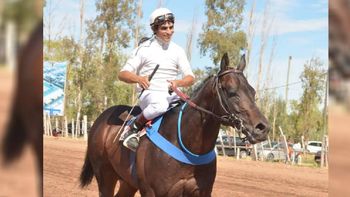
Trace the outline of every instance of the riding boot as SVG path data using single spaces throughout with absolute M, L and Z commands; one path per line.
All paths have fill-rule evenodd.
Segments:
M 129 126 L 129 130 L 126 135 L 127 135 L 124 140 L 123 145 L 135 152 L 138 146 L 139 142 L 139 137 L 138 133 L 143 127 L 148 120 L 142 115 L 144 114 L 140 114 L 137 118 L 132 121 Z

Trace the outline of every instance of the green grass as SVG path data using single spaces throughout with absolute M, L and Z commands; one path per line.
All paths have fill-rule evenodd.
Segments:
M 314 154 L 306 153 L 302 155 L 302 161 L 301 165 L 295 164 L 293 165 L 296 166 L 308 167 L 315 168 L 319 168 L 320 166 L 314 160 Z M 285 163 L 285 161 L 268 161 L 264 160 L 265 162 L 280 163 Z M 247 158 L 241 159 L 239 160 L 251 160 L 252 162 L 252 159 L 249 155 Z M 231 159 L 236 160 L 236 157 L 231 157 L 226 157 L 227 158 L 233 158 Z M 223 157 L 225 156 L 220 155 L 219 157 Z
M 301 166 L 314 167 L 319 167 L 319 166 L 314 160 L 315 155 L 313 154 L 306 153 L 302 155 L 302 162 Z

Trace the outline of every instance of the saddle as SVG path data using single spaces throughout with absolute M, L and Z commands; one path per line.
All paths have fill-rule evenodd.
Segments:
M 180 124 L 182 116 L 182 113 L 187 104 L 187 103 L 180 102 L 181 108 L 178 119 L 178 137 L 180 148 L 174 145 L 162 136 L 158 132 L 161 125 L 164 114 L 160 116 L 155 118 L 154 120 L 150 121 L 150 124 L 146 124 L 144 128 L 139 132 L 139 137 L 143 136 L 146 134 L 150 141 L 154 144 L 160 149 L 169 155 L 176 160 L 183 163 L 193 165 L 200 165 L 207 164 L 213 161 L 216 157 L 215 151 L 213 150 L 206 154 L 201 155 L 197 155 L 191 152 L 182 144 L 181 137 L 181 131 Z M 131 120 L 127 121 L 130 125 Z M 175 105 L 176 108 L 179 105 Z M 171 109 L 173 108 L 169 108 L 168 111 Z
M 176 107 L 179 106 L 184 103 L 182 100 L 178 100 L 169 104 L 169 106 L 166 112 L 163 114 L 157 117 L 152 120 L 149 120 L 144 126 L 137 134 L 139 138 L 140 138 L 146 134 L 146 130 L 147 128 L 151 128 L 153 122 L 161 117 L 163 117 L 167 112 Z M 127 123 L 124 123 L 125 125 L 123 129 L 123 131 L 121 135 L 120 136 L 119 141 L 124 141 L 128 132 L 130 129 L 129 127 L 131 123 L 135 120 L 138 114 L 134 116 L 127 120 L 124 121 Z M 127 119 L 126 117 L 125 119 Z

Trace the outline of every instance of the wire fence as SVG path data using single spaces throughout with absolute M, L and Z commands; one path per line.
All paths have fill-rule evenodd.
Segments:
M 233 157 L 237 159 L 247 159 L 255 161 L 282 162 L 293 165 L 309 165 L 327 167 L 328 165 L 328 150 L 329 144 L 327 135 L 324 136 L 322 141 L 305 141 L 303 136 L 300 137 L 300 142 L 296 143 L 292 143 L 288 140 L 287 140 L 281 127 L 279 127 L 280 133 L 279 141 L 271 141 L 269 137 L 268 140 L 253 145 L 236 134 L 235 130 L 231 128 L 230 132 L 219 132 L 215 147 L 216 154 L 225 157 Z M 66 116 L 50 116 L 44 113 L 44 135 L 49 136 L 87 140 L 89 129 L 93 126 L 93 121 L 89 121 L 88 116 L 84 115 L 82 120 L 73 120 L 75 119 L 68 120 Z

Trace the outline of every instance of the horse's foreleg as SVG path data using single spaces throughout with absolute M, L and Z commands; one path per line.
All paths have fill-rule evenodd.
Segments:
M 120 186 L 118 191 L 116 195 L 114 196 L 117 197 L 133 197 L 135 194 L 137 190 L 138 189 L 136 189 L 127 183 L 123 181 L 120 180 Z
M 139 181 L 139 185 L 140 193 L 142 197 L 155 197 L 156 195 L 155 191 L 147 184 L 146 185 L 143 181 L 143 183 Z

